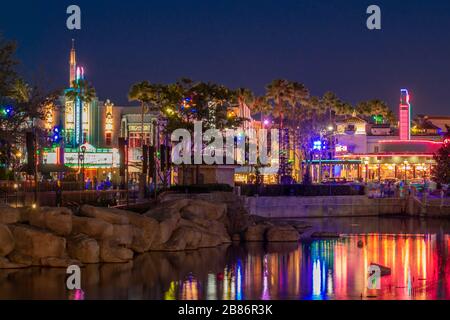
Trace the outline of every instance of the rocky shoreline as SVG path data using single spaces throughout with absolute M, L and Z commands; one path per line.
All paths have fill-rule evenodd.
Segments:
M 67 208 L 57 208 L 17 209 L 9 207 L 0 207 L 0 269 L 14 269 L 35 266 L 64 268 L 70 265 L 79 265 L 103 263 L 128 263 L 140 254 L 151 251 L 172 252 L 216 247 L 235 241 L 258 242 L 296 242 L 307 226 L 299 222 L 275 222 L 259 217 L 248 215 L 238 201 L 224 202 L 195 199 L 176 199 L 161 203 L 156 207 L 143 214 L 117 209 L 96 207 L 85 205 L 75 214 Z

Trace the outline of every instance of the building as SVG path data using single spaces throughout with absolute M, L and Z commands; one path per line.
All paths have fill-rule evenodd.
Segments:
M 134 107 L 115 106 L 110 100 L 102 101 L 96 97 L 89 103 L 83 102 L 77 97 L 73 102 L 63 94 L 56 104 L 47 106 L 45 112 L 45 118 L 41 124 L 47 132 L 49 142 L 49 146 L 43 150 L 40 160 L 42 164 L 65 166 L 75 168 L 77 174 L 83 172 L 85 178 L 96 179 L 100 181 L 108 178 L 117 183 L 120 181 L 119 172 L 120 159 L 118 147 L 118 140 L 121 135 L 131 138 L 130 159 L 138 161 L 140 157 L 136 155 L 136 132 L 140 131 L 140 124 L 136 127 L 136 121 L 127 121 L 127 119 L 135 119 L 140 113 L 140 108 Z M 66 93 L 74 89 L 75 81 L 85 80 L 85 72 L 83 67 L 78 64 L 74 42 L 70 51 L 69 66 L 69 86 L 65 91 Z
M 433 125 L 422 126 L 420 130 L 418 125 L 411 126 L 411 108 L 408 90 L 402 89 L 399 108 L 400 118 L 398 128 L 378 127 L 371 127 L 366 123 L 366 133 L 362 131 L 363 123 L 359 121 L 361 129 L 358 134 L 349 132 L 342 133 L 338 131 L 336 138 L 342 151 L 336 154 L 338 164 L 329 168 L 332 176 L 344 178 L 348 180 L 381 181 L 387 179 L 405 180 L 418 179 L 427 179 L 431 177 L 431 173 L 434 163 L 434 154 L 442 145 L 442 138 L 441 131 Z M 352 165 L 339 163 L 343 161 L 353 161 Z M 354 125 L 354 119 L 349 122 Z

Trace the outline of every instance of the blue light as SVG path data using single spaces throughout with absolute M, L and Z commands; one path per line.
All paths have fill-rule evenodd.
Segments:
M 322 143 L 319 139 L 318 141 L 314 141 L 313 146 L 313 150 L 322 150 Z

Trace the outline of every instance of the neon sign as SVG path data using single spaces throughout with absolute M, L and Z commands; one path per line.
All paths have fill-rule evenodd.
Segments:
M 400 140 L 409 140 L 411 139 L 411 135 L 410 131 L 411 127 L 411 114 L 410 97 L 409 93 L 407 89 L 402 89 L 401 92 L 400 104 L 399 109 L 399 126 Z
M 348 147 L 343 145 L 336 145 L 335 151 L 338 153 L 343 153 L 348 152 Z

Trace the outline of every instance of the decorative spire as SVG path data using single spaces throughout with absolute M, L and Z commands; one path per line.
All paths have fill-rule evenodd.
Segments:
M 70 54 L 70 62 L 69 60 L 70 68 L 70 81 L 69 86 L 72 87 L 73 87 L 73 81 L 77 80 L 76 79 L 76 56 L 75 45 L 75 41 L 76 40 L 72 39 L 72 48 Z

